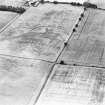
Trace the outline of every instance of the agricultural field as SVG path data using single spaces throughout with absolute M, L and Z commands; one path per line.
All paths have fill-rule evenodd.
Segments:
M 97 68 L 81 66 L 77 66 L 65 65 L 56 64 L 53 70 L 53 72 L 48 81 L 45 88 L 44 89 L 36 105 L 104 105 L 105 103 L 105 97 L 104 95 L 105 91 L 105 86 L 104 88 L 105 80 L 104 82 L 105 76 L 105 69 L 101 68 Z
M 30 7 L 32 8 L 28 9 L 26 13 L 25 13 L 19 18 L 8 28 L 3 32 L 0 35 L 0 54 L 4 54 L 13 56 L 29 58 L 37 59 L 41 59 L 49 61 L 55 61 L 57 58 L 64 45 L 64 42 L 71 36 L 72 30 L 77 22 L 78 22 L 78 17 L 79 19 L 81 13 L 83 13 L 83 8 L 81 8 L 73 7 L 69 5 L 58 5 L 54 6 L 54 4 L 42 4 L 44 5 L 40 5 L 36 8 Z
M 0 105 L 105 105 L 105 43 L 105 10 L 80 7 L 73 6 L 65 4 L 57 4 L 48 3 L 44 4 L 39 4 L 38 7 L 32 7 L 27 8 L 27 11 L 20 15 L 10 12 L 6 12 L 0 11 Z M 25 0 L 0 0 L 2 4 L 16 6 L 22 6 Z M 66 2 L 77 2 L 82 3 L 85 1 L 98 4 L 98 6 L 104 9 L 104 6 L 98 3 L 103 3 L 96 0 L 69 0 Z
M 104 11 L 96 10 L 90 10 L 89 13 L 87 20 L 84 26 L 81 31 L 74 35 L 73 35 L 72 39 L 68 42 L 68 47 L 65 48 L 59 59 L 59 61 L 62 60 L 68 64 L 76 64 L 92 66 L 98 66 L 105 67 L 105 50 L 104 52 L 105 46 L 105 33 L 104 35 L 105 31 L 105 13 Z M 101 18 L 101 19 L 98 18 L 102 17 Z M 98 21 L 96 20 L 99 19 Z
M 33 103 L 35 102 L 35 98 L 37 97 L 38 93 L 43 85 L 45 80 L 51 69 L 52 66 L 53 65 L 47 62 L 36 60 L 29 60 L 21 58 L 17 58 L 4 56 L 0 56 L 0 105 L 29 105 L 30 102 Z M 33 102 L 32 97 L 34 97 L 34 101 Z

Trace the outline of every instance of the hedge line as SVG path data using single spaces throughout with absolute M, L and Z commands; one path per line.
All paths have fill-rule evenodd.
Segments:
M 0 5 L 0 11 L 9 11 L 19 13 L 21 14 L 25 12 L 26 10 L 24 8 L 20 7 L 16 7 L 10 6 Z
M 48 3 L 61 4 L 71 4 L 73 6 L 83 6 L 87 8 L 95 8 L 93 9 L 97 8 L 97 5 L 87 2 L 85 2 L 82 4 L 78 2 L 62 2 L 56 1 L 56 0 L 52 2 L 48 1 L 41 0 L 41 3 Z

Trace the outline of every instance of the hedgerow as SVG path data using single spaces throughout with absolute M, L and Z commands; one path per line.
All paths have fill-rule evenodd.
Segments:
M 25 12 L 26 11 L 25 8 L 20 7 L 16 7 L 10 6 L 0 5 L 0 11 L 8 11 L 15 12 L 21 14 Z

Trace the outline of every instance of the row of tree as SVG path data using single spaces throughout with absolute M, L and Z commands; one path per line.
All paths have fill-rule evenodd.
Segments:
M 20 7 L 16 7 L 10 6 L 0 5 L 0 11 L 8 11 L 15 12 L 21 14 L 25 12 L 27 10 L 24 8 Z
M 93 9 L 97 8 L 97 5 L 87 2 L 85 2 L 82 4 L 78 2 L 61 2 L 54 0 L 56 1 L 50 2 L 52 1 L 46 1 L 42 0 L 39 2 L 44 3 L 48 3 L 61 4 L 70 4 L 74 6 L 83 6 L 87 8 L 95 8 Z
M 43 3 L 48 3 L 61 4 L 70 4 L 74 6 L 82 6 L 82 4 L 75 2 L 64 2 L 56 1 L 56 0 L 52 2 L 48 1 L 41 0 L 40 2 Z

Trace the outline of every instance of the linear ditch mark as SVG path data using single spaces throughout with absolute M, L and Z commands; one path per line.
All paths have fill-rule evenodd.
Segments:
M 0 31 L 0 33 L 1 33 L 11 25 L 20 15 L 18 13 L 14 18 L 3 27 Z
M 104 53 L 104 48 L 103 48 L 100 56 L 99 59 L 100 63 L 102 61 Z
M 28 58 L 24 57 L 12 56 L 12 55 L 0 54 L 0 56 L 11 57 L 19 59 L 24 59 L 29 60 L 27 59 L 31 60 L 35 60 L 33 61 L 39 60 L 44 62 L 53 63 L 55 63 L 53 61 L 49 61 L 41 59 L 42 58 L 38 59 Z
M 102 8 L 96 7 L 98 8 L 93 9 L 95 8 L 88 8 L 91 9 L 96 10 L 105 11 L 105 9 L 103 8 Z
M 89 17 L 90 13 L 88 13 L 88 15 L 85 21 L 83 27 L 82 25 L 82 29 L 81 29 L 77 39 L 78 40 L 84 28 Z
M 46 79 L 38 95 L 35 100 L 33 105 L 35 105 L 40 97 L 42 92 L 44 89 L 49 79 L 49 78 L 51 75 L 56 64 L 52 64 L 54 65 L 52 66 L 50 71 L 47 77 L 46 78 Z

